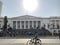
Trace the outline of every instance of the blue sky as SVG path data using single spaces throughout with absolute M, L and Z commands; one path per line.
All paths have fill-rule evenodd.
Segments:
M 29 14 L 29 15 L 40 17 L 45 17 L 56 16 L 60 16 L 60 0 L 38 0 L 38 7 L 34 12 Z M 25 11 L 24 10 L 22 3 L 23 0 L 1 0 L 3 4 L 2 12 L 2 16 L 14 17 L 18 16 L 27 15 L 28 13 Z

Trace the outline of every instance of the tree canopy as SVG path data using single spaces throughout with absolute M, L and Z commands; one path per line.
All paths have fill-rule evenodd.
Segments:
M 7 15 L 6 17 L 5 15 L 4 20 L 3 30 L 6 30 L 7 28 L 7 22 L 8 24 Z

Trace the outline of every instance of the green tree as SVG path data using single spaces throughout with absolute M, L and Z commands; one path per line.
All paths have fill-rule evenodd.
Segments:
M 7 16 L 4 17 L 4 21 L 3 30 L 5 31 L 7 28 L 7 22 L 8 24 Z

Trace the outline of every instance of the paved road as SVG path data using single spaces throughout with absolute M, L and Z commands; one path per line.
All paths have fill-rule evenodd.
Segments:
M 31 39 L 0 39 L 0 45 L 26 45 L 27 41 Z M 60 40 L 58 39 L 41 39 L 42 43 L 42 45 L 60 45 Z
M 13 38 L 9 37 L 0 37 L 0 45 L 26 45 L 27 41 L 31 39 L 33 37 L 28 38 L 30 37 L 23 37 L 25 38 L 19 37 L 11 37 Z M 58 37 L 53 37 L 55 36 L 51 37 L 49 36 L 47 37 L 40 37 L 41 41 L 42 41 L 42 45 L 60 45 L 60 41 Z

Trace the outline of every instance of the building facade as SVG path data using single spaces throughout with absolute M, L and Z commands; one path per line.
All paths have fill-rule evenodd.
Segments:
M 9 26 L 13 28 L 14 29 L 38 29 L 36 28 L 41 29 L 41 27 L 43 27 L 47 29 L 48 31 L 52 33 L 52 36 L 54 32 L 57 33 L 60 31 L 60 17 L 51 17 L 45 18 L 32 16 L 28 15 L 23 15 L 25 16 L 20 16 L 16 17 L 8 18 L 8 22 L 7 27 Z M 2 3 L 1 0 L 0 3 L 0 28 L 2 28 L 4 24 L 4 19 L 5 18 L 1 17 Z
M 47 30 L 53 34 L 54 32 L 58 33 L 60 30 L 60 17 L 54 17 L 44 18 L 32 16 L 28 15 L 24 15 L 24 16 L 15 17 L 11 18 L 8 18 L 8 23 L 7 27 L 8 25 L 14 29 L 38 29 L 36 28 L 41 29 L 41 27 L 43 27 L 47 29 Z M 3 24 L 3 19 L 5 18 L 1 17 L 0 18 L 0 28 L 2 28 Z

